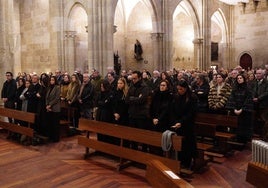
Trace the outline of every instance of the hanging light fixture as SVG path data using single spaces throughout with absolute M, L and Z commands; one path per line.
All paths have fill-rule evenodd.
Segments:
M 247 3 L 250 1 L 248 0 L 218 0 L 220 1 L 227 4 L 232 5 L 237 5 L 239 2 L 243 3 Z

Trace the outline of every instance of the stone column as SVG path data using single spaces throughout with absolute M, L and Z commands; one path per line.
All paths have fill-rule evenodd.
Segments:
M 153 50 L 153 58 L 152 67 L 154 67 L 154 69 L 163 70 L 167 69 L 166 68 L 166 66 L 162 60 L 163 54 L 163 33 L 151 33 L 152 44 Z
M 65 31 L 65 61 L 63 67 L 63 69 L 69 72 L 70 73 L 74 72 L 75 68 L 75 45 L 76 31 Z
M 194 48 L 194 60 L 192 61 L 197 62 L 197 65 L 200 70 L 205 70 L 205 68 L 204 64 L 202 60 L 203 46 L 203 39 L 201 38 L 196 38 L 193 40 Z
M 209 4 L 208 0 L 203 0 L 202 14 L 203 20 L 202 19 L 203 25 L 202 24 L 203 32 L 203 46 L 202 55 L 201 68 L 205 70 L 206 70 L 210 67 L 211 63 L 211 23 Z

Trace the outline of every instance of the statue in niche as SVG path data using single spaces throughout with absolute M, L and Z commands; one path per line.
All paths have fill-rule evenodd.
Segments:
M 143 60 L 142 54 L 143 52 L 142 46 L 140 42 L 138 42 L 140 41 L 136 39 L 136 42 L 134 46 L 134 54 L 135 52 L 134 58 L 138 61 Z
M 120 63 L 119 59 L 118 50 L 116 54 L 114 52 L 114 69 L 116 73 L 116 75 L 120 75 L 121 67 L 121 61 Z

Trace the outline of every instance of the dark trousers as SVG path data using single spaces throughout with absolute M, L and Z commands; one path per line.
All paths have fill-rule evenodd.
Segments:
M 47 130 L 46 132 L 48 137 L 54 142 L 58 142 L 60 139 L 60 124 L 59 126 L 60 118 L 60 112 L 47 112 Z
M 129 121 L 129 125 L 132 127 L 142 129 L 149 130 L 150 128 L 150 124 L 149 119 L 145 117 L 143 118 L 131 118 L 130 116 Z M 132 148 L 137 150 L 138 149 L 138 145 L 140 145 L 136 142 L 132 142 L 131 145 Z M 148 148 L 149 147 L 145 144 L 142 144 L 142 150 L 146 152 Z

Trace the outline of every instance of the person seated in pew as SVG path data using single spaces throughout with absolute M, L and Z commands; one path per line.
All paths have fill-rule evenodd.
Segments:
M 170 125 L 171 125 L 170 129 L 174 131 L 179 135 L 184 137 L 182 143 L 181 153 L 179 151 L 179 159 L 181 162 L 182 168 L 191 169 L 193 162 L 197 155 L 197 146 L 194 131 L 195 122 L 194 124 L 195 115 L 197 110 L 197 98 L 195 94 L 193 94 L 186 80 L 183 80 L 178 83 L 177 87 L 178 93 L 174 97 L 170 110 Z

